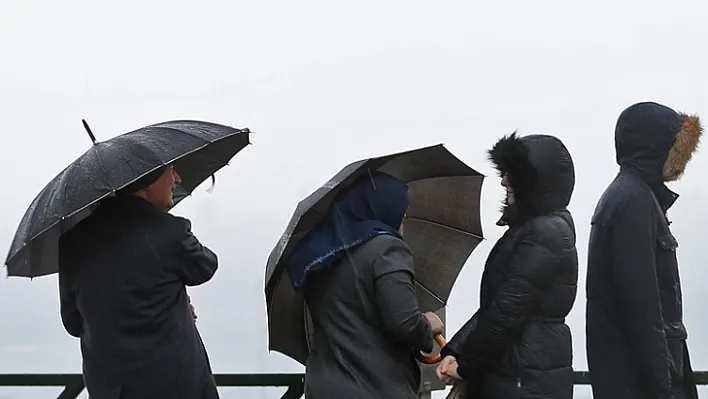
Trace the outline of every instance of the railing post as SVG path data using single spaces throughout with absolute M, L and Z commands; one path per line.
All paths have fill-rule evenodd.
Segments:
M 68 383 L 67 384 L 64 389 L 59 395 L 56 399 L 76 399 L 82 393 L 85 388 L 85 385 L 83 379 Z
M 304 384 L 299 384 L 301 385 L 290 385 L 286 391 L 281 397 L 281 399 L 299 399 L 303 397 L 304 395 Z

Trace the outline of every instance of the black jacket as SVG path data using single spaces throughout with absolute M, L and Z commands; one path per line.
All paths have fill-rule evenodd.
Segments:
M 588 362 L 594 398 L 599 399 L 670 398 L 673 394 L 697 398 L 686 343 L 687 334 L 683 322 L 681 289 L 676 252 L 679 243 L 672 234 L 665 214 L 678 197 L 664 185 L 664 180 L 678 179 L 697 146 L 701 129 L 697 118 L 679 114 L 664 106 L 653 103 L 640 103 L 630 107 L 621 114 L 617 123 L 615 137 L 619 173 L 600 198 L 592 219 L 588 256 L 586 328 Z
M 487 260 L 482 278 L 479 309 L 469 322 L 455 335 L 441 353 L 456 356 L 459 365 L 458 372 L 467 382 L 469 397 L 487 399 L 524 398 L 571 399 L 573 394 L 572 349 L 571 332 L 564 320 L 574 304 L 577 287 L 578 264 L 573 219 L 566 209 L 574 187 L 574 170 L 571 156 L 560 140 L 548 135 L 532 135 L 520 138 L 514 134 L 499 141 L 490 152 L 490 157 L 501 174 L 507 173 L 516 197 L 514 206 L 506 206 L 500 224 L 510 227 L 493 248 Z
M 83 221 L 61 238 L 59 282 L 62 321 L 67 332 L 81 340 L 84 377 L 90 397 L 100 399 L 152 399 L 156 398 L 217 399 L 218 395 L 206 352 L 188 306 L 188 299 L 185 286 L 198 285 L 210 280 L 217 268 L 217 257 L 191 234 L 189 221 L 160 211 L 146 201 L 134 196 L 123 196 L 105 201 L 92 216 Z

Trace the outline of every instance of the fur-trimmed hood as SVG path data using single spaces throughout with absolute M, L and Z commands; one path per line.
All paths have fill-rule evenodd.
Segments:
M 642 102 L 630 106 L 619 115 L 615 130 L 616 161 L 622 168 L 637 171 L 652 188 L 663 207 L 667 209 L 677 197 L 665 187 L 664 182 L 677 180 L 681 178 L 689 161 L 698 147 L 703 130 L 698 116 L 679 113 L 668 107 L 654 102 Z
M 575 177 L 573 160 L 569 152 L 561 140 L 554 136 L 548 135 L 531 135 L 519 137 L 516 132 L 499 140 L 488 153 L 490 160 L 501 175 L 508 174 L 508 180 L 515 193 L 516 203 L 512 205 L 505 205 L 504 214 L 499 224 L 512 224 L 554 211 L 564 209 L 568 206 L 574 189 Z
M 688 163 L 697 149 L 702 133 L 702 128 L 698 116 L 679 113 L 670 108 L 663 105 L 651 102 L 645 102 L 632 105 L 622 112 L 618 119 L 615 131 L 615 142 L 617 161 L 620 166 L 632 166 L 644 172 L 650 178 L 664 181 L 678 180 L 683 174 Z

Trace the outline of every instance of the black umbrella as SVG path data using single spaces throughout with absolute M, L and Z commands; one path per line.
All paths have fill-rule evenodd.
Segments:
M 268 315 L 269 349 L 283 353 L 304 364 L 309 353 L 312 328 L 303 296 L 293 289 L 286 268 L 287 260 L 293 248 L 326 214 L 335 196 L 360 176 L 373 169 L 384 172 L 408 183 L 410 200 L 404 236 L 414 255 L 417 297 L 422 311 L 435 311 L 444 306 L 460 271 L 471 253 L 482 239 L 479 206 L 483 176 L 458 159 L 441 145 L 360 161 L 348 165 L 316 191 L 299 203 L 284 233 L 268 258 L 265 280 L 265 291 Z
M 173 164 L 180 175 L 182 182 L 176 188 L 174 194 L 175 205 L 191 193 L 197 186 L 227 164 L 232 157 L 249 144 L 249 131 L 202 121 L 172 121 L 148 126 L 103 142 L 98 142 L 84 120 L 84 125 L 94 145 L 47 184 L 27 209 L 18 227 L 5 262 L 8 276 L 35 277 L 58 272 L 58 237 L 91 214 L 101 199 L 114 195 L 117 191 L 168 164 Z

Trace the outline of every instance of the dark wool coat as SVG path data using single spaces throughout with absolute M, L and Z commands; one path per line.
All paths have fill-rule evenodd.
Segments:
M 409 248 L 401 239 L 388 235 L 379 235 L 362 244 L 340 259 L 336 266 L 313 274 L 313 280 L 306 290 L 307 303 L 311 313 L 314 330 L 312 349 L 307 361 L 305 384 L 305 399 L 417 399 L 420 382 L 420 369 L 414 358 L 414 350 L 432 351 L 433 339 L 431 328 L 423 314 L 419 311 L 415 294 L 413 256 Z
M 198 285 L 210 280 L 217 268 L 217 257 L 192 235 L 190 221 L 160 211 L 139 197 L 122 196 L 105 201 L 93 215 L 83 221 L 61 238 L 59 282 L 62 320 L 68 333 L 80 339 L 83 358 L 83 372 L 87 389 L 91 399 L 154 399 L 159 398 L 182 399 L 218 399 L 218 395 L 206 352 L 190 311 L 185 287 Z

